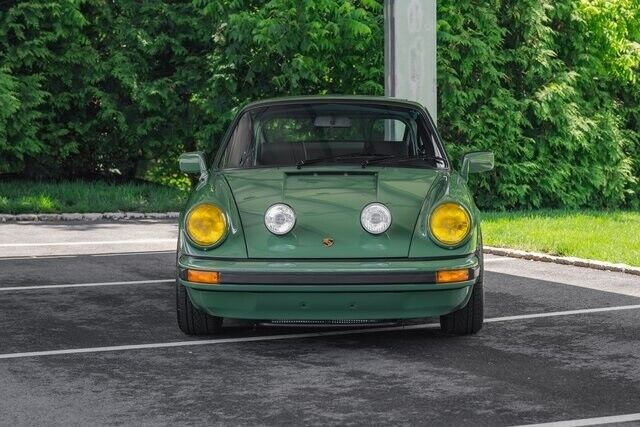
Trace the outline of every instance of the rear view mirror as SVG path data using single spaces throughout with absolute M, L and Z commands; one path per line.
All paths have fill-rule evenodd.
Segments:
M 349 117 L 323 116 L 317 116 L 314 121 L 314 126 L 317 127 L 342 128 L 348 128 L 352 126 L 351 120 Z
M 460 173 L 461 177 L 466 181 L 468 179 L 468 175 L 472 173 L 478 173 L 492 170 L 494 167 L 494 152 L 471 152 L 473 153 L 468 153 L 463 156 L 462 167 Z
M 203 152 L 188 152 L 183 154 L 179 158 L 179 167 L 182 172 L 189 174 L 200 174 L 200 178 L 206 177 L 207 173 L 206 164 Z

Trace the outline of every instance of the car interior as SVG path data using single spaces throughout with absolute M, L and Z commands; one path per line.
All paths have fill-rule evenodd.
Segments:
M 289 118 L 286 123 L 273 123 L 277 120 L 272 118 L 259 126 L 256 144 L 256 165 L 269 166 L 293 165 L 301 161 L 313 159 L 353 155 L 377 155 L 382 156 L 391 155 L 404 156 L 412 154 L 414 146 L 412 132 L 407 124 L 397 119 L 352 119 L 348 117 L 317 116 L 313 118 L 298 119 L 294 122 Z

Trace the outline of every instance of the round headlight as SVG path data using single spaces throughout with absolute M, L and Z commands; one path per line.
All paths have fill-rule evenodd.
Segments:
M 471 229 L 471 221 L 470 216 L 466 209 L 457 203 L 449 202 L 439 205 L 432 213 L 429 220 L 429 227 L 434 238 L 446 245 L 456 245 L 463 241 L 468 235 Z
M 227 222 L 224 212 L 217 206 L 212 204 L 204 203 L 198 205 L 191 209 L 187 216 L 186 223 L 186 230 L 191 240 L 195 243 L 202 246 L 211 246 L 219 242 L 225 237 L 227 230 Z
M 361 213 L 361 225 L 366 231 L 372 234 L 380 234 L 385 232 L 390 227 L 392 218 L 389 209 L 381 203 L 371 203 L 364 207 Z
M 265 225 L 270 232 L 277 235 L 284 235 L 293 229 L 296 221 L 295 214 L 292 208 L 285 204 L 278 203 L 271 206 L 266 210 L 264 221 Z

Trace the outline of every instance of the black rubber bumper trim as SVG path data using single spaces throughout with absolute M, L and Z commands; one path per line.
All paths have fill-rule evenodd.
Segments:
M 251 272 L 220 272 L 220 284 L 266 284 L 289 285 L 313 285 L 317 284 L 330 285 L 371 284 L 436 284 L 436 272 L 405 272 L 383 273 L 378 272 L 354 273 L 336 273 L 332 272 L 328 273 L 273 273 Z M 469 268 L 469 281 L 477 278 L 477 269 Z M 186 281 L 186 269 L 180 268 L 180 278 Z

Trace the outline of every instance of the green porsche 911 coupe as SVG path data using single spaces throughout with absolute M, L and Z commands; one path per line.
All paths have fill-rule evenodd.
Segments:
M 199 174 L 199 181 L 191 193 L 179 222 L 176 293 L 178 325 L 189 335 L 217 334 L 222 331 L 223 318 L 298 321 L 393 320 L 439 316 L 443 331 L 454 334 L 475 334 L 483 324 L 483 260 L 479 212 L 467 187 L 468 174 L 493 169 L 494 158 L 491 152 L 475 152 L 464 155 L 459 172 L 452 169 L 433 121 L 424 107 L 414 102 L 382 97 L 341 97 L 327 96 L 272 99 L 249 104 L 238 113 L 211 164 L 202 153 L 185 153 L 179 158 L 182 172 Z

